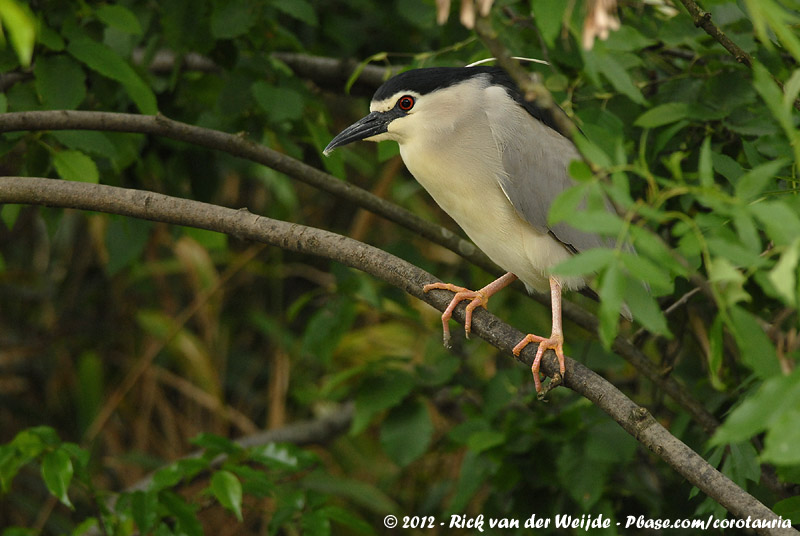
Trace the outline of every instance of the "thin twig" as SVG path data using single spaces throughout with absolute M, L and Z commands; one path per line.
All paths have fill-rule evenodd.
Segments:
M 711 13 L 702 9 L 694 0 L 680 0 L 691 16 L 695 25 L 703 30 L 710 36 L 723 46 L 738 62 L 752 69 L 753 61 L 752 57 L 734 42 L 717 26 L 713 23 Z M 782 92 L 784 87 L 783 82 L 772 75 L 773 80 L 778 84 Z M 800 99 L 795 99 L 794 104 L 795 109 L 800 110 Z
M 752 57 L 734 42 L 711 21 L 712 17 L 710 12 L 704 10 L 693 0 L 680 0 L 691 16 L 696 27 L 700 28 L 722 45 L 738 62 L 752 68 Z

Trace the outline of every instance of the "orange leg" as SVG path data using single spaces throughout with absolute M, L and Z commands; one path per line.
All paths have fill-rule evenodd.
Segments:
M 545 351 L 549 349 L 553 349 L 558 357 L 560 368 L 560 372 L 563 378 L 565 371 L 565 358 L 563 348 L 564 336 L 563 338 L 561 311 L 561 285 L 552 277 L 550 277 L 552 320 L 552 325 L 551 336 L 547 338 L 531 334 L 529 334 L 516 345 L 513 350 L 514 355 L 518 356 L 524 347 L 533 342 L 539 343 L 536 355 L 532 365 L 532 371 L 537 393 L 541 393 L 540 368 L 541 360 Z
M 455 295 L 447 308 L 442 315 L 443 331 L 443 337 L 445 346 L 449 347 L 450 332 L 448 323 L 456 306 L 462 301 L 471 300 L 466 308 L 465 331 L 468 338 L 471 331 L 472 313 L 478 306 L 486 308 L 490 296 L 514 282 L 517 278 L 513 273 L 509 272 L 478 291 L 474 291 L 448 283 L 436 283 L 425 285 L 422 290 L 427 293 L 428 291 L 436 289 L 455 291 Z

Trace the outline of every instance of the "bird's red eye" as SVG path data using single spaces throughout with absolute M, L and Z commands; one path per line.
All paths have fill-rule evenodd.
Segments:
M 397 105 L 401 111 L 408 111 L 412 109 L 415 103 L 414 97 L 407 95 L 402 97 L 397 101 Z

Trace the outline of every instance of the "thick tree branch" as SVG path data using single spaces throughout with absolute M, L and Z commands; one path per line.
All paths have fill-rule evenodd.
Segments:
M 162 116 L 144 116 L 132 114 L 74 111 L 0 113 L 0 132 L 47 130 L 92 130 L 145 133 L 170 138 L 221 151 L 259 163 L 285 173 L 289 176 L 356 204 L 408 229 L 421 236 L 454 252 L 497 277 L 504 272 L 470 242 L 461 238 L 443 227 L 423 220 L 404 209 L 356 186 L 345 182 L 283 154 L 252 142 L 243 137 L 181 123 Z M 665 377 L 654 363 L 647 358 L 636 346 L 619 335 L 614 344 L 615 351 L 677 402 L 710 434 L 718 425 L 717 420 L 691 396 L 687 389 L 671 377 Z M 574 303 L 563 301 L 562 315 L 593 334 L 597 333 L 598 319 Z M 549 296 L 535 293 L 534 299 L 549 306 Z
M 254 215 L 245 209 L 236 210 L 150 192 L 100 185 L 39 178 L 3 177 L 0 181 L 0 203 L 20 203 L 97 211 L 210 230 L 276 246 L 299 253 L 321 256 L 361 270 L 387 282 L 443 311 L 450 301 L 451 293 L 443 291 L 422 293 L 422 285 L 436 281 L 432 275 L 384 251 L 331 232 Z M 743 519 L 774 520 L 778 517 L 765 506 L 711 466 L 700 456 L 671 434 L 652 417 L 646 408 L 640 407 L 609 383 L 583 365 L 567 357 L 567 372 L 564 385 L 587 398 L 610 416 L 643 445 L 660 457 L 689 481 L 724 507 L 735 516 Z M 473 332 L 508 355 L 523 334 L 484 310 L 477 310 L 473 322 Z M 547 351 L 542 370 L 551 377 L 558 372 L 557 359 L 552 351 Z M 536 352 L 536 344 L 530 344 L 518 359 L 529 366 Z M 759 534 L 798 534 L 794 529 L 758 529 Z M 454 315 L 461 323 L 464 319 L 464 306 L 459 306 Z
M 287 64 L 297 76 L 310 80 L 315 84 L 323 88 L 328 88 L 340 93 L 347 82 L 356 70 L 360 68 L 360 72 L 350 92 L 369 96 L 384 82 L 391 76 L 402 70 L 402 67 L 382 67 L 374 65 L 362 65 L 354 60 L 331 58 L 298 53 L 284 52 L 274 52 L 271 56 Z
M 412 213 L 357 186 L 340 180 L 320 170 L 272 149 L 249 140 L 243 135 L 233 135 L 172 120 L 161 115 L 151 116 L 133 114 L 63 110 L 59 111 L 37 111 L 0 114 L 0 132 L 50 130 L 88 130 L 142 133 L 161 136 L 228 153 L 269 167 L 373 212 L 459 254 L 476 265 L 488 270 L 498 270 L 495 264 L 471 243 L 438 225 L 425 221 Z

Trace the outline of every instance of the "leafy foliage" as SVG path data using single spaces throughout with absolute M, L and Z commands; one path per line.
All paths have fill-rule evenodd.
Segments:
M 3 205 L 0 226 L 0 421 L 0 523 L 8 536 L 43 526 L 44 533 L 83 533 L 101 520 L 110 534 L 234 532 L 379 532 L 383 516 L 472 514 L 523 519 L 561 514 L 686 518 L 723 510 L 650 455 L 595 407 L 563 388 L 552 391 L 549 404 L 536 403 L 528 372 L 480 341 L 456 340 L 454 354 L 441 348 L 439 315 L 395 289 L 339 264 L 246 243 L 236 237 L 93 213 Z M 569 168 L 577 183 L 556 201 L 549 218 L 622 239 L 637 249 L 593 250 L 574 257 L 557 268 L 563 274 L 594 274 L 601 304 L 570 296 L 600 317 L 597 338 L 566 323 L 567 351 L 647 407 L 671 432 L 784 517 L 797 519 L 800 326 L 800 202 L 796 172 L 800 148 L 796 116 L 800 81 L 796 11 L 775 0 L 704 0 L 713 22 L 750 56 L 750 68 L 700 29 L 684 9 L 666 2 L 626 3 L 620 7 L 621 28 L 589 50 L 582 50 L 583 2 L 497 0 L 491 20 L 514 55 L 548 59 L 540 79 L 581 130 L 574 140 L 585 158 Z M 391 66 L 462 65 L 489 56 L 480 41 L 455 21 L 436 27 L 433 2 L 425 0 L 311 2 L 307 0 L 189 0 L 78 2 L 0 0 L 0 22 L 10 41 L 0 52 L 2 112 L 72 109 L 159 114 L 187 123 L 243 135 L 392 200 L 423 217 L 453 226 L 399 166 L 396 147 L 357 145 L 323 160 L 321 150 L 335 132 L 362 114 L 373 85 L 301 65 L 310 55 L 364 59 Z M 230 155 L 136 133 L 53 131 L 3 134 L 0 143 L 2 174 L 97 182 L 193 198 L 338 232 L 379 246 L 449 281 L 480 288 L 491 276 L 418 237 L 275 171 Z M 227 439 L 337 411 L 350 399 L 356 403 L 349 432 L 309 449 L 274 444 L 244 449 Z M 617 335 L 632 339 L 647 357 L 724 423 L 709 436 L 681 403 L 671 399 L 611 350 Z M 492 299 L 491 310 L 518 328 L 543 333 L 550 323 L 550 310 L 507 290 Z M 630 307 L 638 333 L 618 316 L 623 304 Z M 146 489 L 126 490 L 156 469 Z M 194 446 L 204 449 L 200 457 L 165 463 L 185 456 Z M 606 198 L 618 206 L 620 218 L 605 212 Z M 104 507 L 110 491 L 120 492 L 111 508 Z

